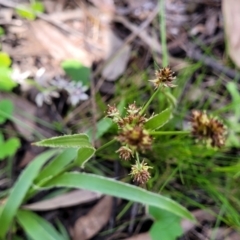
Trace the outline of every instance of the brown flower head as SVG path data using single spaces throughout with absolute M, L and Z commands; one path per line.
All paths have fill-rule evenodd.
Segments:
M 205 142 L 209 142 L 213 147 L 222 147 L 225 143 L 225 139 L 226 129 L 223 123 L 222 123 L 218 120 L 216 118 L 210 117 L 204 112 L 198 111 L 196 110 L 192 112 L 191 122 L 192 124 L 192 135 L 197 138 L 201 141 Z
M 148 169 L 153 168 L 149 166 L 144 161 L 141 163 L 136 163 L 134 166 L 133 164 L 131 170 L 130 174 L 132 177 L 134 182 L 136 182 L 142 185 L 143 184 L 145 184 L 151 177 L 150 173 L 149 173 Z
M 106 112 L 106 116 L 112 119 L 113 119 L 114 122 L 117 122 L 121 119 L 120 114 L 118 110 L 115 105 L 111 106 L 112 105 L 108 105 L 108 108 Z
M 151 80 L 148 81 L 153 82 L 156 90 L 159 86 L 170 87 L 175 87 L 178 85 L 175 85 L 172 83 L 175 78 L 174 73 L 171 69 L 170 67 L 166 67 L 159 70 L 156 70 L 155 74 L 157 79 Z
M 133 152 L 130 148 L 129 148 L 125 146 L 120 147 L 116 152 L 119 153 L 119 157 L 122 159 L 126 160 L 130 160 L 131 156 L 132 158 Z
M 124 126 L 124 127 L 117 138 L 118 141 L 129 146 L 130 148 L 134 150 L 138 149 L 142 151 L 144 151 L 151 148 L 152 144 L 152 138 L 147 130 L 142 127 L 144 126 L 137 126 L 139 125 L 134 126 L 126 125 L 128 126 Z

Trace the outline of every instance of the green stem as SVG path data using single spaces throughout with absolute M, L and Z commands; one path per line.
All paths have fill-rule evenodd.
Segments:
M 144 115 L 143 114 L 146 110 L 147 108 L 150 104 L 158 92 L 159 90 L 159 88 L 157 89 L 156 90 L 152 95 L 141 111 L 140 114 L 140 115 Z
M 35 195 L 39 190 L 40 188 L 44 188 L 45 185 L 50 181 L 64 173 L 68 171 L 77 166 L 75 161 L 71 163 L 63 169 L 57 174 L 52 178 L 45 180 L 47 181 L 39 182 L 41 183 L 37 185 L 38 189 L 31 188 L 27 195 L 26 196 L 24 201 L 28 200 L 29 199 Z
M 96 154 L 100 151 L 114 143 L 116 140 L 115 138 L 113 139 L 100 147 L 96 150 L 95 154 Z
M 158 135 L 179 135 L 190 134 L 190 131 L 153 131 L 149 133 L 149 134 L 153 136 Z
M 139 168 L 140 168 L 140 164 L 139 155 L 137 151 L 136 154 L 136 161 Z
M 163 61 L 163 67 L 166 67 L 168 64 L 168 53 L 167 44 L 166 27 L 165 10 L 165 0 L 161 0 L 160 3 L 159 8 L 160 6 L 160 22 L 161 38 L 162 53 Z

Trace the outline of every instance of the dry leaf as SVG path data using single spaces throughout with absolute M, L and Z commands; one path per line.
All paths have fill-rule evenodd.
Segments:
M 215 221 L 216 217 L 208 211 L 206 210 L 200 210 L 202 209 L 191 212 L 194 217 L 196 218 L 199 223 L 204 221 L 208 221 L 211 222 Z M 195 227 L 197 224 L 185 219 L 184 218 L 181 222 L 181 225 L 183 229 L 184 233 L 186 233 Z
M 151 238 L 149 234 L 148 233 L 144 233 L 142 234 L 136 235 L 132 237 L 125 239 L 126 240 L 151 240 Z
M 108 61 L 109 57 L 111 57 L 119 48 L 123 47 L 122 52 L 115 56 L 115 57 L 110 63 L 106 65 L 102 72 L 102 76 L 108 80 L 111 81 L 116 81 L 119 76 L 123 74 L 126 68 L 128 61 L 130 57 L 131 49 L 130 45 L 127 45 L 123 46 L 123 41 L 119 38 L 110 30 L 109 31 L 108 37 L 109 39 L 109 47 L 107 55 L 107 60 L 105 61 Z
M 26 205 L 23 206 L 23 208 L 28 209 L 40 211 L 44 211 L 73 206 L 89 202 L 97 199 L 101 197 L 101 194 L 93 192 L 86 190 L 77 190 L 75 191 L 69 192 L 53 198 L 41 201 Z
M 73 240 L 85 240 L 90 239 L 99 232 L 102 228 L 108 221 L 111 215 L 113 198 L 109 196 L 105 196 L 102 200 L 100 200 L 98 204 L 96 204 L 88 214 L 84 216 L 79 218 L 76 222 L 74 226 L 73 233 Z
M 55 60 L 59 61 L 59 62 L 66 59 L 76 59 L 80 61 L 83 65 L 87 66 L 91 66 L 92 62 L 92 60 L 89 55 L 87 51 L 83 50 L 85 49 L 80 47 L 82 46 L 77 46 L 68 38 L 63 34 L 55 27 L 54 27 L 47 23 L 41 20 L 36 20 L 38 21 L 31 22 L 31 29 L 30 27 L 31 34 L 33 34 L 39 43 L 41 43 L 43 46 Z
M 6 98 L 11 99 L 14 105 L 14 111 L 13 115 L 14 119 L 18 119 L 14 123 L 15 127 L 20 134 L 27 140 L 32 141 L 33 139 L 34 132 L 38 132 L 44 136 L 47 137 L 51 137 L 53 133 L 52 131 L 47 131 L 42 128 L 37 126 L 35 122 L 33 117 L 27 117 L 30 116 L 36 116 L 37 108 L 36 106 L 28 101 L 24 98 L 16 95 L 10 94 L 0 93 L 0 99 L 2 98 Z M 24 115 L 24 113 L 27 113 L 27 116 Z M 24 124 L 25 125 L 19 124 L 19 122 Z M 43 116 L 43 120 L 45 120 L 44 118 Z
M 239 26 L 240 20 L 240 1 L 232 0 L 223 0 L 222 6 L 223 16 L 224 16 L 225 34 L 227 38 L 228 48 L 228 52 L 230 56 L 237 66 L 240 67 L 240 24 Z

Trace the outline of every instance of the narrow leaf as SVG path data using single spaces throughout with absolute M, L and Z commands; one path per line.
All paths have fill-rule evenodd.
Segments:
M 61 236 L 50 223 L 36 214 L 30 211 L 24 210 L 19 210 L 17 214 L 17 219 L 19 223 L 23 228 L 28 235 L 34 240 L 64 240 L 64 237 Z
M 148 120 L 145 125 L 146 128 L 149 129 L 155 130 L 158 129 L 163 126 L 171 119 L 172 115 L 172 108 L 168 108 L 166 109 L 153 117 Z
M 137 202 L 144 204 L 154 206 L 166 210 L 175 214 L 183 218 L 194 220 L 194 218 L 189 211 L 182 206 L 176 202 L 166 197 L 147 191 L 144 189 L 128 184 L 108 178 L 96 175 L 83 173 L 66 173 L 62 175 L 51 180 L 44 187 L 65 187 L 86 189 L 121 198 Z
M 41 168 L 45 163 L 47 161 L 58 151 L 54 150 L 50 150 L 52 151 L 47 151 L 41 154 L 37 157 L 25 168 L 13 187 L 13 188 L 4 206 L 0 216 L 0 221 L 1 225 L 0 230 L 0 238 L 4 238 L 15 215 L 25 196 L 33 181 L 39 172 Z
M 3 124 L 7 119 L 8 118 L 7 115 L 11 116 L 13 112 L 14 107 L 12 101 L 8 100 L 9 99 L 5 99 L 1 101 L 0 102 L 0 124 Z
M 96 150 L 92 147 L 83 147 L 78 150 L 76 162 L 77 162 L 77 164 L 83 168 L 84 168 L 85 163 L 94 155 L 95 151 Z
M 65 149 L 56 157 L 47 165 L 44 168 L 37 177 L 35 181 L 37 183 L 45 179 L 49 179 L 55 176 L 63 170 L 69 163 L 73 161 L 73 160 L 77 155 L 77 150 L 75 149 Z
M 46 147 L 61 148 L 75 148 L 86 147 L 90 147 L 92 146 L 87 135 L 85 134 L 75 134 L 73 135 L 67 135 L 45 139 L 41 141 L 34 143 L 33 144 L 33 145 Z

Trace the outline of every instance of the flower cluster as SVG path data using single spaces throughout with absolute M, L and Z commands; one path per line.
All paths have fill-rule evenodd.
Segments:
M 222 147 L 225 143 L 226 128 L 222 122 L 215 118 L 207 115 L 206 112 L 202 112 L 197 110 L 193 110 L 195 111 L 192 111 L 191 121 L 192 125 L 192 135 L 201 141 L 208 143 L 210 143 L 212 147 L 218 147 L 218 148 Z
M 126 109 L 126 115 L 123 117 L 121 117 L 120 113 L 114 104 L 114 106 L 107 105 L 109 106 L 106 112 L 107 117 L 111 118 L 118 125 L 119 129 L 119 133 L 115 140 L 120 142 L 122 146 L 117 150 L 121 159 L 125 160 L 129 160 L 134 157 L 135 154 L 139 152 L 144 152 L 147 150 L 151 149 L 153 139 L 149 133 L 144 127 L 144 123 L 148 120 L 141 112 L 141 108 L 137 107 L 135 103 L 127 105 L 129 106 Z M 131 174 L 134 180 L 141 184 L 145 183 L 150 178 L 150 174 L 148 171 L 149 167 L 145 164 L 141 164 L 138 162 L 133 166 Z
M 159 86 L 168 87 L 173 88 L 171 87 L 175 87 L 178 85 L 175 85 L 172 83 L 175 78 L 176 78 L 173 71 L 172 71 L 170 67 L 167 67 L 160 69 L 155 72 L 156 79 L 150 80 L 149 81 L 154 83 L 155 89 L 159 88 Z

